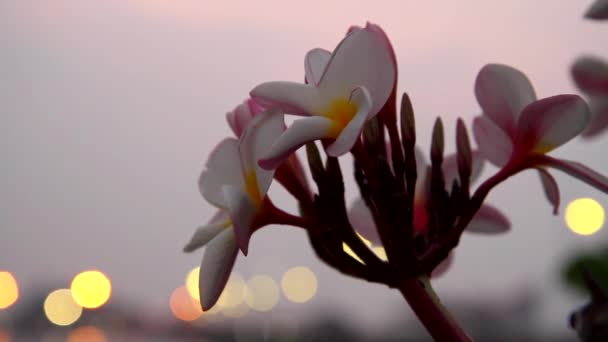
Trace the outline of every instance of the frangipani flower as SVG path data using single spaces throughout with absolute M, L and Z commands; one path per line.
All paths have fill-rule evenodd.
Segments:
M 213 150 L 199 179 L 199 186 L 202 196 L 220 210 L 207 225 L 198 228 L 189 242 L 184 248 L 184 252 L 191 252 L 203 246 L 207 246 L 201 263 L 199 285 L 201 304 L 204 310 L 208 310 L 215 304 L 221 293 L 231 272 L 239 247 L 246 255 L 250 237 L 253 231 L 263 224 L 260 220 L 264 213 L 264 203 L 274 172 L 261 169 L 256 162 L 259 157 L 284 130 L 282 114 L 277 109 L 261 113 L 251 120 L 240 139 L 226 138 Z
M 249 98 L 242 103 L 237 106 L 233 111 L 227 113 L 226 118 L 229 125 L 232 130 L 237 137 L 240 137 L 250 121 L 254 117 L 260 113 L 264 110 L 260 105 L 256 103 L 253 99 Z
M 348 152 L 358 139 L 365 123 L 380 111 L 392 92 L 396 79 L 396 65 L 391 45 L 383 31 L 377 25 L 367 24 L 365 28 L 353 27 L 331 55 L 320 49 L 311 50 L 306 57 L 306 77 L 309 84 L 303 84 L 288 82 L 270 82 L 259 85 L 251 91 L 252 98 L 266 108 L 279 108 L 288 113 L 307 117 L 295 121 L 273 145 L 260 162 L 261 166 L 268 169 L 275 168 L 294 151 L 308 142 L 321 139 L 328 139 L 332 141 L 325 147 L 329 156 L 339 156 Z
M 596 0 L 593 4 L 588 10 L 585 15 L 586 18 L 600 20 L 605 19 L 603 20 L 608 19 L 608 0 Z
M 598 58 L 590 56 L 586 56 L 578 59 L 572 67 L 572 75 L 575 82 L 579 89 L 587 95 L 592 114 L 590 123 L 583 133 L 582 137 L 594 137 L 605 131 L 608 127 L 608 63 Z
M 474 119 L 473 128 L 474 134 L 481 153 L 491 162 L 508 173 L 531 167 L 537 168 L 546 194 L 556 213 L 559 205 L 559 190 L 554 178 L 543 168 L 547 166 L 557 168 L 603 191 L 608 191 L 608 179 L 580 163 L 557 159 L 544 155 L 582 133 L 589 121 L 590 113 L 587 104 L 578 95 L 559 95 L 538 100 L 529 79 L 521 72 L 506 65 L 491 64 L 482 68 L 477 77 L 475 85 L 475 94 L 484 114 Z

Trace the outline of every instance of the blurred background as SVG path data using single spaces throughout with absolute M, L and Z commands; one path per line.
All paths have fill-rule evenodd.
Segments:
M 234 273 L 217 309 L 202 313 L 194 303 L 197 270 L 202 253 L 183 254 L 181 250 L 197 226 L 208 221 L 215 210 L 201 198 L 196 183 L 211 148 L 230 133 L 224 114 L 243 100 L 257 83 L 274 80 L 302 81 L 304 54 L 313 47 L 333 49 L 351 25 L 364 25 L 368 20 L 383 26 L 393 43 L 399 64 L 399 92 L 407 91 L 413 101 L 420 145 L 428 150 L 432 123 L 438 114 L 444 118 L 449 143 L 457 116 L 469 120 L 480 112 L 472 90 L 477 71 L 488 62 L 506 63 L 527 73 L 540 97 L 577 92 L 568 70 L 581 54 L 608 56 L 608 26 L 584 20 L 583 14 L 592 1 L 380 1 L 310 1 L 102 0 L 0 0 L 0 289 L 0 341 L 223 340 L 302 340 L 340 338 L 351 340 L 429 339 L 397 291 L 342 276 L 317 260 L 303 232 L 287 227 L 271 227 L 254 234 L 248 257 L 239 256 Z M 602 215 L 608 196 L 555 171 L 563 197 L 559 215 L 554 216 L 534 172 L 524 172 L 493 191 L 488 201 L 507 213 L 514 227 L 510 233 L 493 237 L 464 235 L 450 271 L 435 281 L 437 291 L 471 335 L 573 340 L 575 335 L 568 327 L 568 315 L 587 300 L 563 283 L 560 272 L 578 254 L 591 252 L 608 242 Z M 606 136 L 593 141 L 573 141 L 552 154 L 581 162 L 607 174 Z M 270 191 L 274 202 L 288 210 L 295 211 L 295 203 L 275 184 Z M 349 200 L 358 195 L 354 182 L 349 178 Z M 487 177 L 497 170 L 487 165 L 483 175 Z M 350 175 L 348 158 L 344 158 L 345 174 Z

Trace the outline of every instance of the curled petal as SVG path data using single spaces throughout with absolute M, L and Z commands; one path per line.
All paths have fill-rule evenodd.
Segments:
M 552 167 L 560 170 L 590 185 L 603 192 L 608 193 L 608 178 L 605 176 L 578 162 L 570 161 L 562 159 L 553 158 L 548 156 L 542 156 L 541 162 L 540 164 Z
M 231 225 L 231 222 L 227 212 L 221 209 L 215 216 L 207 225 L 199 227 L 195 232 L 187 245 L 183 249 L 184 252 L 191 252 L 205 245 L 214 238 L 225 229 Z
M 199 179 L 199 189 L 202 195 L 207 201 L 220 208 L 226 208 L 226 203 L 223 195 L 222 186 L 227 185 L 244 186 L 241 165 L 238 148 L 238 141 L 233 138 L 226 138 L 216 146 L 216 148 L 212 151 L 206 164 L 207 170 L 203 171 Z
M 517 145 L 518 153 L 522 153 L 525 151 L 532 151 L 538 153 L 546 153 L 565 143 L 581 133 L 585 129 L 590 118 L 590 112 L 586 102 L 576 95 L 558 95 L 536 101 L 525 108 L 518 123 L 518 130 Z
M 527 77 L 520 71 L 509 66 L 497 64 L 490 64 L 483 67 L 480 71 L 475 82 L 475 94 L 484 114 L 488 116 L 497 125 L 510 135 L 514 134 L 516 127 L 516 123 L 521 110 L 529 104 L 536 100 L 536 96 L 533 88 Z
M 593 56 L 585 56 L 576 60 L 571 70 L 573 79 L 578 87 L 587 94 L 594 95 L 601 95 L 608 96 L 608 62 Z
M 548 171 L 543 168 L 538 168 L 537 170 L 539 174 L 543 188 L 546 197 L 553 207 L 553 214 L 557 215 L 559 211 L 560 199 L 560 194 L 558 185 L 556 181 L 552 175 Z
M 314 115 L 322 115 L 327 106 L 329 99 L 325 94 L 321 93 L 318 88 L 313 85 L 302 84 L 290 82 L 277 81 L 264 83 L 257 86 L 249 93 L 251 97 L 264 108 L 278 108 L 286 113 L 305 116 Z
M 248 246 L 251 235 L 255 228 L 253 225 L 255 217 L 259 211 L 259 204 L 241 189 L 233 186 L 225 186 L 223 189 L 225 198 L 228 205 L 227 209 L 234 228 L 234 233 L 239 248 L 246 256 L 248 252 Z
M 510 158 L 513 150 L 513 145 L 509 136 L 493 122 L 485 116 L 477 116 L 473 122 L 473 131 L 475 139 L 479 148 L 479 153 L 485 158 L 498 167 L 505 165 Z
M 308 52 L 305 58 L 305 75 L 307 83 L 317 86 L 320 80 L 331 57 L 331 52 L 320 48 L 316 48 Z
M 357 198 L 352 204 L 348 212 L 348 217 L 349 221 L 355 230 L 357 232 L 370 241 L 374 244 L 381 245 L 381 241 L 377 231 L 376 226 L 369 208 L 367 206 L 362 198 Z
M 212 308 L 217 301 L 225 286 L 232 270 L 238 251 L 233 231 L 230 229 L 226 229 L 209 242 L 204 253 L 200 268 L 199 281 L 199 289 L 201 305 L 204 311 Z
M 240 137 L 247 126 L 250 120 L 262 111 L 263 109 L 261 106 L 251 99 L 247 99 L 241 104 L 236 107 L 233 111 L 227 113 L 226 116 L 227 121 L 230 127 L 237 137 Z
M 466 228 L 467 232 L 487 234 L 497 234 L 504 233 L 510 230 L 511 224 L 509 220 L 496 208 L 489 205 L 482 205 Z
M 276 168 L 292 153 L 302 146 L 309 142 L 325 138 L 332 138 L 332 133 L 333 121 L 327 118 L 315 116 L 301 119 L 294 121 L 292 125 L 288 127 L 286 131 L 279 137 L 260 161 L 258 162 L 261 167 L 268 170 Z
M 585 17 L 590 19 L 603 20 L 608 19 L 608 0 L 596 0 L 594 3 L 585 14 Z
M 252 120 L 240 139 L 239 148 L 243 169 L 247 172 L 254 172 L 256 177 L 259 195 L 263 198 L 268 190 L 274 174 L 274 170 L 270 171 L 265 169 L 260 168 L 257 162 L 269 151 L 271 146 L 285 130 L 284 115 L 279 109 L 271 109 L 259 114 Z
M 357 112 L 347 125 L 342 130 L 334 142 L 329 145 L 326 150 L 328 155 L 334 157 L 340 156 L 348 152 L 355 144 L 365 124 L 371 113 L 372 100 L 368 91 L 363 87 L 357 87 L 352 91 L 349 101 L 357 106 L 358 110 Z
M 396 65 L 394 59 L 394 53 L 386 35 L 380 30 L 369 25 L 364 28 L 353 28 L 335 49 L 319 82 L 318 87 L 324 94 L 328 94 L 331 98 L 342 97 L 348 97 L 352 89 L 364 85 L 370 93 L 372 100 L 371 116 L 377 114 L 389 98 L 396 81 Z

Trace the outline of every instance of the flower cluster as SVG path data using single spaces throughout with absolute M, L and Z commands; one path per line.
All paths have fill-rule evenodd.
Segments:
M 465 122 L 459 118 L 456 128 L 456 154 L 444 157 L 444 128 L 441 120 L 437 119 L 432 135 L 429 164 L 417 144 L 413 109 L 408 96 L 403 94 L 399 117 L 397 113 L 397 69 L 395 53 L 384 31 L 376 25 L 368 23 L 365 27 L 352 27 L 333 52 L 315 48 L 305 55 L 305 83 L 287 82 L 267 82 L 254 87 L 246 101 L 227 114 L 227 120 L 237 138 L 226 138 L 212 152 L 199 181 L 201 195 L 219 211 L 208 224 L 198 229 L 184 250 L 189 252 L 206 245 L 200 273 L 200 295 L 202 308 L 207 311 L 215 304 L 227 280 L 239 250 L 246 256 L 251 233 L 272 223 L 304 228 L 318 257 L 335 269 L 350 276 L 399 288 L 426 326 L 441 313 L 425 314 L 433 302 L 423 295 L 429 276 L 448 258 L 464 231 L 489 234 L 507 232 L 511 226 L 508 220 L 497 208 L 484 203 L 490 190 L 522 170 L 533 168 L 538 171 L 547 197 L 557 213 L 559 205 L 559 188 L 548 168 L 561 170 L 607 193 L 608 179 L 580 163 L 549 157 L 548 153 L 584 132 L 592 118 L 586 102 L 576 95 L 559 95 L 538 100 L 530 82 L 522 72 L 508 66 L 493 64 L 482 67 L 473 88 L 483 114 L 473 120 L 473 131 L 478 148 L 472 149 Z M 354 178 L 361 192 L 349 211 L 344 196 L 344 181 L 337 158 L 349 153 L 354 157 Z M 273 179 L 283 185 L 299 203 L 300 215 L 288 214 L 275 206 L 267 194 Z M 606 94 L 606 82 L 585 74 L 583 66 L 581 76 L 585 91 Z M 474 189 L 471 184 L 478 179 L 485 159 L 499 167 L 499 171 Z M 294 152 L 304 146 L 316 192 L 308 183 L 300 160 Z M 366 245 L 361 235 L 385 248 L 387 260 L 382 260 Z M 466 336 L 453 329 L 430 331 L 436 339 Z M 302 116 L 287 127 L 284 120 L 285 114 Z M 355 259 L 343 250 L 344 243 L 360 258 Z M 317 142 L 323 147 L 326 157 L 322 159 Z

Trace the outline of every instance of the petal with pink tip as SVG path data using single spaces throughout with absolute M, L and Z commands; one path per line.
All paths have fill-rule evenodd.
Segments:
M 331 57 L 331 52 L 320 48 L 316 48 L 308 52 L 305 58 L 305 73 L 306 81 L 310 84 L 317 86 L 320 80 Z
M 475 94 L 484 114 L 488 116 L 497 125 L 510 135 L 513 135 L 516 129 L 516 123 L 521 110 L 529 104 L 536 100 L 536 96 L 533 88 L 527 77 L 520 71 L 509 66 L 497 64 L 488 64 L 481 69 L 475 81 Z
M 473 131 L 475 139 L 479 148 L 479 153 L 485 158 L 495 165 L 501 167 L 507 163 L 511 156 L 513 148 L 511 140 L 507 134 L 489 119 L 483 115 L 475 118 L 473 122 Z
M 348 97 L 353 89 L 360 86 L 365 86 L 370 93 L 372 100 L 371 115 L 375 115 L 384 106 L 390 95 L 396 81 L 396 66 L 394 60 L 394 54 L 386 36 L 383 32 L 369 27 L 363 28 L 353 28 L 335 49 L 318 85 L 320 90 L 332 98 Z
M 227 212 L 223 210 L 220 210 L 219 214 L 205 226 L 202 226 L 197 229 L 188 243 L 183 249 L 184 252 L 191 252 L 205 245 L 214 238 L 225 229 L 231 226 L 231 222 Z
M 544 192 L 546 197 L 553 207 L 553 214 L 558 216 L 560 201 L 560 194 L 558 185 L 556 181 L 552 175 L 548 171 L 543 168 L 537 168 L 540 177 Z
M 212 151 L 206 164 L 207 170 L 203 171 L 199 179 L 199 189 L 202 195 L 207 201 L 216 206 L 222 208 L 226 208 L 226 203 L 223 195 L 222 186 L 228 184 L 244 187 L 241 163 L 238 150 L 238 141 L 233 138 L 226 138 L 216 146 L 214 150 Z
M 591 138 L 596 137 L 608 129 L 608 94 L 603 97 L 590 98 L 590 107 L 592 116 L 590 121 L 586 129 L 581 135 L 585 138 Z
M 360 135 L 363 128 L 371 113 L 372 101 L 371 96 L 365 87 L 358 87 L 353 90 L 349 99 L 349 103 L 354 103 L 358 108 L 357 112 L 347 125 L 342 130 L 334 142 L 327 147 L 326 151 L 329 156 L 338 157 L 348 152 L 353 147 Z
M 377 231 L 375 223 L 371 212 L 362 198 L 357 198 L 352 204 L 348 212 L 348 219 L 355 231 L 357 232 L 374 244 L 381 245 L 381 241 Z
M 250 124 L 244 132 L 239 143 L 239 150 L 243 167 L 246 172 L 251 170 L 255 173 L 260 196 L 263 198 L 268 190 L 274 175 L 274 170 L 271 171 L 260 168 L 257 162 L 269 151 L 271 146 L 285 130 L 284 115 L 279 109 L 271 109 L 261 113 L 251 120 Z
M 275 142 L 270 149 L 258 163 L 263 168 L 269 170 L 278 167 L 292 153 L 302 146 L 309 142 L 321 139 L 332 137 L 331 131 L 333 126 L 332 120 L 324 117 L 315 116 L 313 117 L 303 118 L 295 121 L 287 129 Z
M 482 205 L 466 228 L 467 233 L 468 232 L 486 234 L 497 234 L 504 233 L 510 230 L 511 224 L 509 220 L 495 207 L 488 205 Z
M 585 56 L 576 60 L 571 70 L 573 79 L 578 87 L 583 91 L 591 95 L 601 95 L 608 96 L 608 63 L 602 59 L 592 56 Z
M 517 147 L 516 150 L 519 154 L 529 150 L 538 153 L 546 153 L 565 143 L 581 133 L 585 129 L 590 118 L 590 112 L 586 102 L 576 95 L 558 95 L 536 101 L 525 108 L 522 112 L 518 125 Z
M 251 97 L 264 108 L 277 108 L 286 113 L 305 116 L 316 115 L 322 115 L 327 106 L 329 101 L 329 97 L 319 91 L 319 89 L 313 85 L 302 84 L 290 82 L 279 81 L 263 83 L 257 86 L 249 93 Z
M 586 13 L 585 16 L 586 18 L 598 20 L 603 20 L 608 19 L 608 0 L 596 0 Z
M 259 210 L 258 204 L 244 191 L 240 188 L 232 186 L 223 186 L 224 195 L 228 204 L 227 210 L 230 216 L 234 229 L 234 233 L 238 247 L 247 256 L 248 250 L 249 241 L 254 230 L 253 222 Z
M 539 164 L 552 167 L 560 170 L 590 185 L 603 192 L 608 193 L 608 177 L 605 176 L 578 162 L 554 158 L 547 156 L 541 156 Z
M 244 102 L 240 104 L 232 111 L 226 114 L 226 118 L 230 127 L 236 136 L 240 137 L 248 123 L 252 118 L 254 114 L 250 111 L 250 107 L 246 100 Z
M 199 281 L 199 289 L 201 305 L 204 311 L 211 309 L 215 305 L 225 286 L 232 270 L 238 251 L 233 231 L 230 229 L 226 229 L 209 242 L 204 253 L 200 268 Z

